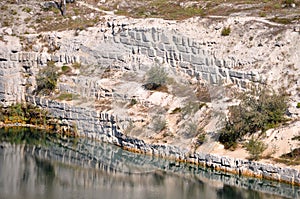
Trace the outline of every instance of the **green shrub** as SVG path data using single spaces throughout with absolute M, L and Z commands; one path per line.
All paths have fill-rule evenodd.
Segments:
M 50 94 L 56 87 L 59 76 L 57 72 L 57 69 L 53 62 L 48 62 L 47 66 L 44 69 L 40 70 L 36 78 L 37 87 L 35 91 L 36 94 Z
M 181 112 L 183 110 L 179 107 L 176 107 L 176 108 L 172 110 L 171 114 L 176 114 Z
M 253 138 L 253 136 L 246 145 L 245 144 L 247 150 L 250 154 L 251 155 L 250 159 L 257 160 L 259 160 L 260 159 L 263 152 L 267 149 L 267 145 L 263 143 L 263 142 Z
M 65 65 L 61 67 L 62 72 L 63 74 L 67 74 L 71 73 L 72 69 L 68 66 L 65 66 Z
M 229 36 L 230 32 L 231 34 L 231 29 L 229 25 L 228 27 L 224 27 L 221 32 L 221 36 Z
M 149 70 L 147 71 L 146 76 L 146 84 L 143 86 L 148 90 L 154 90 L 166 84 L 167 78 L 167 74 L 163 68 L 159 66 L 154 66 Z
M 239 105 L 230 107 L 229 111 L 229 115 L 224 128 L 220 132 L 219 141 L 224 144 L 225 148 L 230 148 L 236 145 L 237 140 L 241 138 L 246 134 L 250 135 L 255 133 L 259 131 L 264 132 L 269 129 L 273 128 L 286 121 L 285 114 L 287 107 L 286 103 L 287 99 L 285 95 L 281 93 L 277 94 L 273 92 L 273 93 L 266 90 L 259 91 L 257 96 L 248 93 L 243 96 Z
M 283 0 L 282 3 L 282 4 L 286 5 L 290 7 L 293 5 L 291 4 L 295 4 L 295 0 Z
M 206 140 L 206 135 L 204 133 L 200 133 L 197 137 L 197 140 L 196 141 L 198 146 L 202 145 Z
M 32 10 L 30 7 L 25 7 L 21 10 L 24 12 L 30 13 Z
M 300 102 L 298 102 L 296 108 L 300 108 Z
M 64 100 L 68 101 L 75 100 L 79 98 L 79 95 L 74 94 L 70 93 L 61 93 L 56 99 L 60 100 Z
M 130 101 L 130 106 L 133 106 L 139 102 L 135 99 L 133 97 Z

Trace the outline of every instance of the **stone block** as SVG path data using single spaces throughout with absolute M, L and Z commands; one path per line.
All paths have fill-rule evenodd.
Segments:
M 158 49 L 162 51 L 165 51 L 165 45 L 161 43 L 160 42 L 157 46 L 157 50 Z
M 196 71 L 194 71 L 194 75 L 197 80 L 200 80 L 202 75 L 200 72 Z
M 195 71 L 202 72 L 203 70 L 201 65 L 195 64 L 194 63 Z
M 219 67 L 220 67 L 224 66 L 222 65 L 222 61 L 218 59 L 215 59 L 215 65 Z
M 181 59 L 180 60 L 180 55 L 178 53 L 174 52 L 172 53 L 173 55 L 173 57 L 175 61 L 180 61 Z
M 130 38 L 125 37 L 121 37 L 120 40 L 121 43 L 128 45 L 130 44 L 129 39 Z
M 209 72 L 213 74 L 216 74 L 217 73 L 217 69 L 214 67 L 208 67 Z
M 117 54 L 114 52 L 110 52 L 108 53 L 109 59 L 113 59 L 116 60 L 117 58 Z
M 226 157 L 222 157 L 221 160 L 221 164 L 222 166 L 234 168 L 235 167 L 234 162 L 235 161 L 231 158 Z
M 223 77 L 227 77 L 227 71 L 225 69 L 221 68 L 219 68 L 219 74 L 223 76 Z
M 102 52 L 101 55 L 103 59 L 108 59 L 109 57 L 109 53 L 107 52 Z
M 146 33 L 147 32 L 142 32 L 142 40 L 145 42 L 150 42 L 150 38 L 149 37 Z
M 17 53 L 11 53 L 10 56 L 10 60 L 13 61 L 18 61 L 19 59 L 19 54 Z
M 55 62 L 58 62 L 60 60 L 58 55 L 51 55 L 51 60 Z
M 217 79 L 217 75 L 215 74 L 210 74 L 210 83 L 213 84 L 217 84 L 218 83 Z
M 175 51 L 175 47 L 172 45 L 165 45 L 165 50 L 168 51 Z
M 186 37 L 182 37 L 182 45 L 187 47 L 188 45 L 188 38 Z
M 184 54 L 186 53 L 182 54 L 182 60 L 186 62 L 191 62 L 191 58 L 190 54 Z
M 192 53 L 192 51 L 190 47 L 186 46 L 186 53 Z
M 159 34 L 157 32 L 153 32 L 151 33 L 152 37 L 152 40 L 155 42 L 159 41 L 160 37 L 159 39 Z
M 188 38 L 187 40 L 189 48 L 190 47 L 194 46 L 193 45 L 193 39 L 192 38 Z
M 147 55 L 148 53 L 148 48 L 144 47 L 141 47 L 140 49 L 140 53 L 144 55 Z
M 121 33 L 120 31 L 120 36 L 123 37 L 128 37 L 128 32 L 126 31 L 122 31 Z
M 211 155 L 211 159 L 213 163 L 221 164 L 222 160 L 221 162 L 221 157 L 216 155 Z
M 198 48 L 192 47 L 191 46 L 192 53 L 196 55 L 197 54 L 199 54 L 199 52 Z
M 168 36 L 164 33 L 162 33 L 161 36 L 161 42 L 165 44 L 170 44 L 170 42 Z
M 202 57 L 194 56 L 196 55 L 191 55 L 191 63 L 194 64 L 204 65 L 204 61 Z
M 66 62 L 65 57 L 64 55 L 60 55 L 60 62 L 65 63 Z
M 133 39 L 137 38 L 135 36 L 136 32 L 132 30 L 129 30 L 128 32 L 128 36 L 129 36 Z
M 194 47 L 199 49 L 200 48 L 200 44 L 198 42 L 194 41 L 192 43 L 192 47 Z
M 152 47 L 152 43 L 150 42 L 144 42 L 138 41 L 139 46 L 146 47 L 144 48 L 148 48 Z
M 209 68 L 209 67 L 203 65 L 202 68 L 202 72 L 210 73 Z
M 136 32 L 136 40 L 141 41 L 142 40 L 142 36 L 140 32 Z
M 204 72 L 202 74 L 202 79 L 208 82 L 209 82 L 209 74 L 208 74 Z
M 120 37 L 119 36 L 115 36 L 114 35 L 113 40 L 115 43 L 120 43 L 121 41 L 120 42 Z
M 155 57 L 156 55 L 156 51 L 154 49 L 150 48 L 149 50 L 148 48 L 148 56 L 151 57 Z
M 244 78 L 244 73 L 236 71 L 230 70 L 229 72 L 229 76 L 232 77 L 239 78 L 240 79 Z
M 37 54 L 35 53 L 30 53 L 29 56 L 29 60 L 32 61 L 36 61 L 37 59 Z
M 165 56 L 165 52 L 160 50 L 156 50 L 156 56 L 163 58 Z
M 182 39 L 181 38 L 174 35 L 173 34 L 172 40 L 173 38 L 173 42 L 177 45 L 181 45 L 182 43 Z
M 179 51 L 183 53 L 187 52 L 186 49 L 187 48 L 181 45 L 178 45 L 176 46 L 178 50 Z

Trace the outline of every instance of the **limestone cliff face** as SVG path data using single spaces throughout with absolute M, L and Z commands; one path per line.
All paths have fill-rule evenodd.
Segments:
M 3 41 L 0 41 L 0 96 L 0 100 L 2 104 L 7 105 L 19 101 L 25 100 L 25 90 L 24 88 L 25 84 L 24 80 L 26 79 L 22 75 L 23 69 L 19 61 L 23 60 L 21 50 L 21 46 L 18 37 L 4 37 Z
M 224 85 L 233 83 L 241 88 L 245 88 L 252 82 L 266 83 L 274 87 L 285 86 L 292 92 L 294 104 L 299 98 L 295 92 L 299 85 L 299 51 L 297 47 L 300 42 L 298 28 L 293 26 L 284 26 L 253 18 L 212 18 L 204 19 L 196 18 L 181 22 L 166 21 L 157 19 L 136 20 L 117 17 L 112 19 L 108 17 L 104 23 L 92 28 L 74 33 L 73 31 L 46 33 L 39 35 L 24 35 L 23 47 L 34 46 L 26 52 L 22 51 L 18 37 L 5 36 L 1 44 L 0 62 L 2 70 L 1 87 L 1 100 L 6 103 L 24 100 L 25 90 L 25 84 L 31 93 L 34 88 L 34 76 L 40 68 L 46 65 L 48 61 L 52 61 L 61 66 L 78 62 L 89 66 L 118 68 L 122 70 L 145 71 L 152 65 L 156 63 L 166 63 L 174 71 L 180 71 L 199 80 L 203 80 L 213 85 Z M 233 32 L 228 36 L 220 36 L 221 28 L 229 26 Z
M 300 61 L 300 36 L 298 27 L 294 25 L 285 26 L 272 23 L 261 19 L 250 17 L 235 17 L 223 18 L 219 17 L 203 18 L 195 18 L 180 22 L 168 21 L 157 19 L 130 19 L 122 17 L 107 16 L 97 26 L 75 31 L 51 32 L 24 35 L 21 37 L 4 35 L 0 43 L 0 100 L 3 105 L 8 105 L 16 102 L 29 101 L 48 110 L 54 116 L 58 118 L 66 125 L 77 125 L 80 135 L 107 141 L 131 150 L 202 164 L 219 169 L 236 173 L 242 173 L 280 180 L 299 184 L 298 170 L 291 170 L 291 176 L 284 174 L 290 170 L 276 170 L 276 175 L 272 177 L 272 171 L 265 172 L 268 168 L 263 165 L 253 166 L 253 162 L 213 156 L 203 153 L 195 153 L 191 147 L 194 141 L 193 136 L 182 141 L 183 134 L 178 133 L 178 126 L 196 119 L 207 132 L 214 134 L 216 129 L 218 117 L 213 121 L 198 121 L 211 113 L 226 112 L 226 92 L 225 88 L 233 88 L 244 89 L 258 84 L 267 85 L 276 89 L 282 86 L 291 94 L 290 111 L 294 117 L 299 117 L 299 109 L 295 109 L 295 104 L 300 101 L 299 91 Z M 154 65 L 163 66 L 175 81 L 179 79 L 193 85 L 204 83 L 210 88 L 222 87 L 223 95 L 213 89 L 209 89 L 211 100 L 200 110 L 189 117 L 184 118 L 180 121 L 170 113 L 177 108 L 182 106 L 182 100 L 192 98 L 189 92 L 184 96 L 177 98 L 169 92 L 156 92 L 145 91 L 142 86 L 142 81 L 147 70 Z M 79 103 L 74 100 L 67 103 L 57 102 L 54 95 L 41 98 L 32 97 L 36 84 L 35 79 L 39 71 L 50 62 L 54 63 L 60 73 L 62 66 L 69 66 L 73 68 L 72 74 L 65 74 L 60 77 L 57 93 L 67 93 L 80 96 L 83 100 Z M 156 145 L 151 143 L 161 138 L 143 131 L 152 119 L 151 115 L 154 108 L 158 109 L 155 114 L 159 115 L 168 114 L 167 122 L 170 129 L 160 136 L 169 136 L 167 141 L 171 140 L 170 145 Z M 146 141 L 123 135 L 132 122 L 140 125 L 137 137 Z M 130 106 L 137 102 L 140 106 L 136 106 L 127 112 L 120 108 L 111 106 L 115 101 L 129 103 L 134 102 Z M 231 27 L 231 33 L 227 36 L 221 36 L 222 27 Z M 77 63 L 81 64 L 79 70 L 72 66 Z M 211 145 L 205 145 L 203 149 L 210 149 Z M 179 93 L 186 92 L 186 88 L 181 89 Z M 227 164 L 226 160 L 234 163 Z M 190 88 L 193 92 L 196 87 Z

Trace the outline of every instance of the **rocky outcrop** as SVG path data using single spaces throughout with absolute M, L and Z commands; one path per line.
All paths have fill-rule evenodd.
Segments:
M 90 138 L 107 142 L 121 147 L 127 150 L 150 155 L 171 159 L 182 162 L 187 162 L 216 170 L 232 173 L 237 175 L 252 176 L 254 177 L 268 179 L 291 184 L 300 185 L 300 172 L 296 169 L 286 167 L 282 168 L 271 164 L 267 164 L 246 160 L 228 157 L 224 157 L 212 154 L 196 153 L 190 151 L 184 148 L 180 148 L 175 146 L 167 145 L 148 144 L 141 140 L 124 135 L 119 129 L 119 125 L 125 120 L 131 120 L 128 118 L 119 118 L 107 112 L 99 112 L 89 108 L 73 106 L 65 103 L 40 98 L 28 97 L 27 101 L 44 108 L 47 108 L 52 115 L 68 125 L 76 125 L 78 130 L 79 135 Z
M 25 80 L 22 75 L 22 69 L 20 66 L 19 61 L 22 61 L 24 58 L 20 57 L 21 47 L 19 41 L 16 37 L 4 37 L 4 41 L 0 41 L 0 95 L 0 99 L 1 103 L 5 105 L 10 104 L 17 101 L 21 101 L 25 99 L 25 91 L 24 86 Z

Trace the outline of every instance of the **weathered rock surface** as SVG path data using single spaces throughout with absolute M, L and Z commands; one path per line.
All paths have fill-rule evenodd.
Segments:
M 208 84 L 222 86 L 235 85 L 239 88 L 245 88 L 257 84 L 267 84 L 275 88 L 286 86 L 288 92 L 291 92 L 291 106 L 300 101 L 297 89 L 299 89 L 300 39 L 298 27 L 278 25 L 259 18 L 251 17 L 237 17 L 221 18 L 217 17 L 205 18 L 193 18 L 182 22 L 168 21 L 156 19 L 130 19 L 122 17 L 104 16 L 104 22 L 97 25 L 75 33 L 71 31 L 44 33 L 40 35 L 23 35 L 27 45 L 32 44 L 32 49 L 21 49 L 19 38 L 12 36 L 11 31 L 6 29 L 1 30 L 5 36 L 0 41 L 0 100 L 2 104 L 7 105 L 17 102 L 27 101 L 49 110 L 53 116 L 59 118 L 68 125 L 76 124 L 81 135 L 109 142 L 130 150 L 178 160 L 191 162 L 220 170 L 241 174 L 267 178 L 299 184 L 298 170 L 286 168 L 280 168 L 270 165 L 232 158 L 222 157 L 210 154 L 190 153 L 188 149 L 167 145 L 148 144 L 141 140 L 123 135 L 119 128 L 120 123 L 131 118 L 120 115 L 113 115 L 108 109 L 106 112 L 68 104 L 42 98 L 31 97 L 32 92 L 35 88 L 35 79 L 37 72 L 51 61 L 58 66 L 69 65 L 76 63 L 97 68 L 114 68 L 125 71 L 140 71 L 144 73 L 154 64 L 165 64 L 172 71 L 189 76 L 197 81 L 205 80 Z M 102 87 L 98 85 L 97 76 L 90 80 L 88 75 L 82 73 L 80 78 L 71 79 L 75 85 L 83 88 L 84 94 L 89 97 L 102 98 L 108 97 L 126 99 L 126 95 L 113 92 L 113 88 Z M 71 85 L 60 82 L 60 90 L 72 93 L 76 93 Z M 221 28 L 231 26 L 232 32 L 228 37 L 221 36 Z M 295 117 L 299 117 L 299 109 L 295 109 L 291 114 Z
M 300 185 L 299 170 L 287 167 L 281 167 L 263 163 L 235 158 L 227 157 L 223 157 L 218 155 L 193 152 L 190 151 L 185 148 L 180 148 L 175 146 L 167 145 L 148 144 L 141 140 L 132 137 L 128 137 L 118 130 L 118 123 L 120 123 L 117 117 L 108 113 L 91 110 L 81 107 L 76 107 L 63 103 L 45 99 L 43 98 L 28 98 L 27 101 L 41 107 L 47 108 L 52 115 L 68 125 L 77 125 L 79 135 L 90 138 L 107 142 L 121 147 L 127 150 L 150 155 L 171 159 L 183 162 L 189 162 L 206 167 L 239 175 L 251 176 L 261 178 L 269 179 L 277 181 Z

